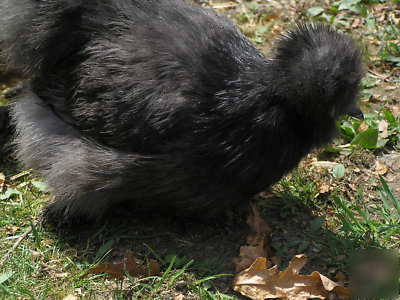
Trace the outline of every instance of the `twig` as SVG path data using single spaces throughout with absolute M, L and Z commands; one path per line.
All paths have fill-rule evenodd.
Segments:
M 0 263 L 0 267 L 2 267 L 6 261 L 7 261 L 10 256 L 21 243 L 25 238 L 27 238 L 30 233 L 32 233 L 33 229 L 34 226 L 36 226 L 36 223 L 35 225 L 31 225 L 26 232 L 19 236 L 18 240 L 14 243 L 13 247 L 7 252 L 3 258 Z
M 28 175 L 32 173 L 32 169 L 30 169 L 25 171 L 24 171 L 17 174 L 11 177 L 10 176 L 10 181 L 13 181 L 22 177 Z
M 384 81 L 385 81 L 392 76 L 392 73 L 391 73 L 387 75 L 380 74 L 375 72 L 371 70 L 370 70 L 367 72 L 371 74 L 375 77 L 382 79 Z

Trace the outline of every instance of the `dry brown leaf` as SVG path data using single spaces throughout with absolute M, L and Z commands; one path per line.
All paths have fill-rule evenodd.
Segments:
M 252 232 L 247 237 L 247 245 L 240 247 L 240 252 L 239 257 L 233 259 L 233 263 L 235 264 L 236 273 L 242 271 L 250 266 L 256 258 L 267 256 L 268 252 L 267 242 L 267 238 L 270 234 L 271 230 L 268 224 L 262 219 L 258 210 L 255 205 L 251 203 L 251 212 L 247 218 L 247 222 Z
M 69 295 L 64 298 L 62 299 L 65 300 L 78 300 L 78 297 L 73 295 Z
M 392 112 L 395 117 L 400 116 L 400 106 L 392 106 L 391 109 Z
M 344 284 L 345 280 L 346 282 L 346 277 L 344 273 L 343 275 L 343 273 L 339 271 L 335 276 L 335 278 L 339 283 Z
M 319 193 L 321 194 L 328 193 L 330 191 L 330 187 L 329 185 L 324 183 L 324 184 L 321 185 L 319 189 Z
M 239 4 L 235 2 L 231 1 L 222 2 L 216 3 L 213 1 L 210 6 L 214 9 L 225 9 L 237 7 Z
M 343 300 L 352 299 L 353 296 L 350 289 L 340 285 L 336 287 L 334 291 L 339 299 L 345 299 Z
M 270 258 L 271 262 L 273 265 L 277 265 L 279 267 L 281 263 L 281 258 L 277 256 L 274 256 Z
M 71 274 L 69 273 L 65 272 L 63 273 L 57 273 L 53 275 L 55 278 L 66 278 Z
M 398 88 L 398 86 L 393 85 L 389 85 L 385 87 L 386 92 L 387 91 L 391 91 L 399 89 Z
M 383 101 L 382 96 L 383 95 L 378 94 L 374 94 L 370 96 L 368 100 L 371 102 L 381 102 Z
M 153 260 L 150 260 L 148 266 L 140 262 L 135 256 L 134 252 L 128 251 L 124 258 L 119 261 L 113 262 L 107 262 L 100 264 L 93 268 L 88 271 L 84 276 L 91 274 L 95 274 L 106 273 L 112 277 L 118 279 L 122 279 L 125 275 L 127 273 L 133 277 L 149 276 L 158 275 L 160 272 L 160 267 L 157 261 Z
M 41 252 L 33 251 L 31 252 L 31 256 L 34 260 L 35 259 L 39 257 L 43 255 L 42 254 Z
M 361 19 L 360 18 L 356 18 L 352 23 L 352 28 L 356 28 L 360 27 L 361 21 Z
M 379 162 L 381 161 L 376 161 L 375 166 L 375 173 L 379 175 L 385 175 L 388 171 L 388 166 L 383 163 Z
M 148 264 L 148 268 L 146 268 L 148 277 L 149 276 L 153 276 L 158 275 L 161 273 L 161 269 L 160 265 L 156 260 L 152 259 L 151 259 Z
M 172 299 L 177 300 L 184 300 L 185 298 L 183 294 L 181 294 L 174 296 L 174 298 Z
M 260 215 L 259 211 L 253 203 L 250 204 L 251 208 L 251 212 L 248 217 L 247 219 L 247 223 L 253 232 L 257 234 L 258 235 L 265 236 L 269 235 L 272 231 L 270 227 L 266 222 Z
M 300 275 L 299 273 L 306 263 L 307 259 L 305 255 L 296 255 L 292 260 L 284 271 L 279 272 L 276 265 L 268 269 L 267 266 L 268 262 L 267 258 L 263 257 L 258 258 L 249 268 L 239 273 L 235 278 L 233 286 L 234 290 L 239 292 L 243 295 L 255 300 L 263 300 L 267 298 L 284 298 L 288 300 L 305 300 L 311 298 L 315 298 L 326 299 L 330 292 L 334 292 L 343 299 L 349 299 L 349 293 L 348 289 L 340 286 L 326 277 L 317 272 L 307 275 Z
M 329 161 L 314 161 L 316 162 L 312 162 L 311 165 L 324 168 L 333 168 L 338 165 L 338 163 Z
M 5 175 L 2 173 L 0 173 L 0 192 L 2 192 L 4 187 L 5 179 Z
M 388 136 L 388 122 L 385 120 L 381 120 L 378 125 L 379 133 L 379 137 L 383 139 L 387 138 Z
M 265 243 L 260 243 L 260 244 L 253 246 L 252 245 L 246 246 L 241 246 L 240 249 L 240 253 L 239 257 L 235 258 L 234 257 L 234 261 L 236 273 L 240 272 L 248 268 L 257 258 L 261 257 L 265 257 L 267 254 Z
M 361 123 L 358 129 L 359 132 L 363 132 L 367 130 L 369 127 L 368 125 L 365 121 Z

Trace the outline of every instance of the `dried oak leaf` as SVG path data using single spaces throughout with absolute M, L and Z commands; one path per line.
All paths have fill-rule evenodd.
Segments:
M 350 294 L 348 289 L 340 286 L 326 277 L 317 272 L 307 275 L 300 275 L 299 273 L 306 263 L 307 259 L 305 255 L 296 255 L 292 260 L 284 271 L 279 272 L 276 265 L 271 268 L 267 268 L 268 260 L 264 257 L 258 257 L 249 268 L 236 275 L 234 282 L 233 289 L 254 300 L 263 300 L 267 298 L 281 298 L 291 300 L 305 300 L 311 298 L 315 298 L 326 299 L 330 292 L 334 292 L 342 299 L 350 299 Z
M 375 166 L 375 173 L 379 175 L 384 175 L 388 172 L 389 168 L 388 166 L 383 163 L 379 162 L 381 161 L 376 161 Z
M 256 206 L 252 203 L 250 205 L 251 209 L 251 213 L 249 215 L 247 219 L 247 223 L 253 232 L 257 234 L 258 235 L 264 236 L 269 235 L 272 231 L 270 227 L 266 222 L 261 216 Z
M 235 265 L 236 273 L 240 272 L 249 267 L 253 263 L 256 258 L 268 256 L 267 237 L 270 235 L 271 231 L 270 227 L 261 216 L 255 205 L 251 204 L 251 212 L 247 219 L 247 223 L 251 229 L 252 233 L 247 236 L 247 245 L 240 247 L 240 252 L 239 257 L 233 259 Z
M 265 241 L 264 240 L 259 243 L 260 244 L 255 245 L 251 245 L 243 246 L 240 247 L 240 252 L 239 256 L 240 257 L 234 258 L 233 263 L 234 261 L 236 273 L 240 272 L 246 269 L 258 258 L 267 256 Z
M 127 274 L 133 277 L 150 276 L 156 275 L 160 274 L 160 267 L 157 261 L 153 260 L 150 260 L 148 265 L 141 263 L 135 256 L 134 252 L 127 252 L 124 258 L 119 261 L 102 263 L 91 269 L 84 275 L 106 273 L 112 277 L 117 279 L 121 279 Z

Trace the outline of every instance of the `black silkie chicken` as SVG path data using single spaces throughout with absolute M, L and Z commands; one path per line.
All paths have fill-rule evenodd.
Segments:
M 0 39 L 4 42 L 3 54 L 9 68 L 21 72 L 30 81 L 11 108 L 11 117 L 16 130 L 17 155 L 27 168 L 32 168 L 42 175 L 55 194 L 55 201 L 48 208 L 48 214 L 63 219 L 79 217 L 99 218 L 114 205 L 125 201 L 138 210 L 158 210 L 173 214 L 205 216 L 245 203 L 254 195 L 277 181 L 314 148 L 329 142 L 335 133 L 335 121 L 342 115 L 355 110 L 359 83 L 363 74 L 359 50 L 350 38 L 324 25 L 300 25 L 279 40 L 272 58 L 265 58 L 238 30 L 232 23 L 211 10 L 191 5 L 179 0 L 2 0 L 0 7 Z

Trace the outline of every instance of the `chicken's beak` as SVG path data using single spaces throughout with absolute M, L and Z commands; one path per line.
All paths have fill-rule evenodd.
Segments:
M 354 106 L 348 113 L 348 115 L 349 115 L 356 118 L 363 120 L 364 119 L 364 115 L 360 108 L 358 106 Z

